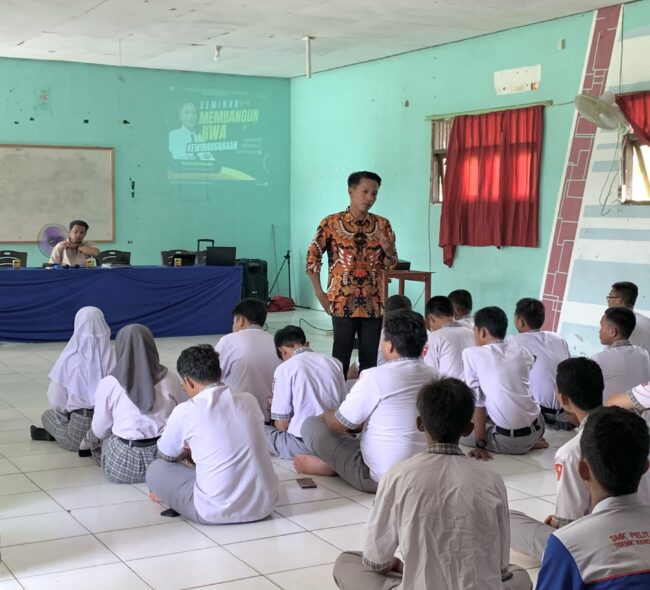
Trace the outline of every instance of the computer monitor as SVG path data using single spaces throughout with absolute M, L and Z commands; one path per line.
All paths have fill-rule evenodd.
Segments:
M 208 247 L 206 254 L 206 266 L 234 266 L 236 259 L 236 247 Z

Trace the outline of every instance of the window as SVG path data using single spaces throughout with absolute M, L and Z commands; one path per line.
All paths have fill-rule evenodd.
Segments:
M 624 138 L 623 159 L 623 184 L 621 194 L 621 202 L 628 205 L 641 204 L 650 204 L 650 183 L 649 179 L 650 169 L 650 146 L 644 145 L 631 133 Z
M 430 203 L 442 203 L 443 199 L 443 183 L 446 166 L 448 142 L 453 121 L 453 117 L 452 119 L 432 121 L 432 145 L 431 170 Z

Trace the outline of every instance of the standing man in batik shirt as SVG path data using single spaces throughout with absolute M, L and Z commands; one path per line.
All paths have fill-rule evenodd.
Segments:
M 397 261 L 395 237 L 388 219 L 369 213 L 370 208 L 375 204 L 382 179 L 374 172 L 362 171 L 353 173 L 348 178 L 349 207 L 344 211 L 327 216 L 319 225 L 315 236 L 308 249 L 306 269 L 314 288 L 315 293 L 324 309 L 332 316 L 334 339 L 332 356 L 341 361 L 345 375 L 348 370 L 355 337 L 359 338 L 359 358 L 360 370 L 376 366 L 382 324 L 383 306 L 383 270 L 395 268 Z M 328 282 L 327 292 L 323 291 L 320 274 L 323 253 L 328 254 Z

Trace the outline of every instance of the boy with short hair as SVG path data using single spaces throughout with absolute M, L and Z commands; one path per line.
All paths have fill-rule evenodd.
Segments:
M 472 315 L 473 302 L 471 294 L 469 291 L 462 289 L 458 289 L 449 293 L 448 297 L 452 303 L 454 310 L 454 317 L 461 325 L 470 329 L 474 329 L 474 319 Z
M 462 359 L 462 351 L 475 344 L 473 331 L 463 326 L 454 319 L 454 311 L 453 306 L 449 298 L 442 296 L 434 296 L 426 304 L 425 315 L 428 331 L 428 340 L 423 358 L 425 363 L 437 369 L 440 378 L 451 377 L 464 380 L 464 371 Z
M 648 468 L 648 454 L 650 450 L 650 438 L 647 425 L 641 417 L 620 408 L 605 408 L 593 411 L 584 427 L 580 443 L 579 475 L 588 490 L 594 507 L 592 513 L 553 533 L 548 541 L 537 583 L 537 590 L 555 590 L 644 589 L 650 586 L 650 507 L 641 502 L 637 493 L 639 484 Z
M 634 309 L 638 296 L 638 288 L 636 284 L 626 281 L 613 283 L 609 293 L 606 298 L 608 307 L 624 307 L 633 311 L 636 319 L 635 327 L 629 339 L 631 343 L 643 347 L 650 355 L 650 318 L 645 315 L 636 312 Z
M 233 332 L 220 338 L 215 347 L 219 355 L 223 381 L 234 393 L 247 392 L 252 394 L 258 401 L 266 422 L 270 420 L 270 399 L 272 395 L 273 375 L 280 362 L 277 356 L 273 336 L 263 329 L 267 314 L 266 304 L 262 301 L 248 297 L 239 303 L 232 309 L 233 321 Z
M 158 442 L 158 457 L 148 468 L 146 478 L 152 500 L 162 502 L 185 518 L 203 524 L 220 524 L 249 522 L 266 518 L 276 506 L 278 499 L 278 480 L 273 468 L 267 448 L 263 429 L 264 419 L 255 398 L 250 393 L 234 393 L 220 382 L 221 373 L 218 356 L 211 346 L 206 344 L 184 349 L 177 362 L 177 371 L 183 381 L 183 386 L 191 399 L 177 406 L 171 414 L 165 429 Z M 190 467 L 180 462 L 189 452 L 196 467 Z
M 283 361 L 274 374 L 271 418 L 274 422 L 274 426 L 264 426 L 268 447 L 271 452 L 283 459 L 292 459 L 297 455 L 309 452 L 301 439 L 301 428 L 305 419 L 311 416 L 321 415 L 327 408 L 338 407 L 343 399 L 346 391 L 341 362 L 337 359 L 312 350 L 309 345 L 304 332 L 300 327 L 289 325 L 276 332 L 274 339 L 279 358 Z
M 472 432 L 473 392 L 458 379 L 445 379 L 422 387 L 417 398 L 417 427 L 426 434 L 427 449 L 392 467 L 382 478 L 367 526 L 363 553 L 345 552 L 336 560 L 333 577 L 339 588 L 346 590 L 370 590 L 442 588 L 453 590 L 520 590 L 532 588 L 532 583 L 526 571 L 509 565 L 510 548 L 506 489 L 500 476 L 466 457 L 458 446 L 459 438 Z M 393 556 L 399 545 L 404 562 Z
M 562 411 L 560 404 L 555 394 L 555 380 L 558 364 L 571 356 L 565 339 L 553 332 L 540 330 L 545 320 L 545 310 L 544 305 L 541 301 L 531 298 L 525 298 L 517 301 L 514 317 L 514 321 L 518 334 L 509 336 L 506 340 L 517 344 L 526 350 L 534 357 L 535 361 L 530 374 L 530 392 L 532 397 L 540 406 L 546 424 L 556 424 Z
M 544 424 L 539 406 L 532 398 L 529 391 L 529 377 L 534 361 L 532 355 L 514 343 L 504 341 L 508 322 L 505 313 L 499 307 L 486 307 L 476 312 L 474 331 L 476 346 L 465 349 L 462 354 L 465 373 L 465 382 L 475 391 L 474 434 L 460 442 L 475 447 L 469 454 L 478 459 L 486 460 L 491 458 L 489 451 L 508 454 L 524 454 L 533 448 L 544 448 L 549 446 L 543 438 Z
M 636 322 L 634 313 L 629 309 L 621 307 L 608 307 L 601 318 L 599 335 L 601 344 L 608 348 L 590 357 L 599 364 L 602 370 L 605 383 L 604 400 L 608 399 L 610 395 L 623 391 L 627 391 L 640 384 L 650 381 L 650 361 L 647 351 L 641 347 L 631 344 L 629 338 L 635 328 Z

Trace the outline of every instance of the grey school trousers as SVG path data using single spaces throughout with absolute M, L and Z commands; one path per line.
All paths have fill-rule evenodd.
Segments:
M 390 590 L 400 585 L 402 581 L 401 575 L 391 572 L 384 574 L 375 573 L 364 565 L 362 561 L 362 552 L 344 552 L 336 560 L 333 571 L 334 581 L 341 590 Z M 532 582 L 527 572 L 518 566 L 510 565 L 508 570 L 513 576 L 503 582 L 503 590 L 532 590 Z M 433 579 L 431 588 L 436 587 Z
M 536 520 L 520 511 L 510 510 L 511 546 L 518 551 L 537 559 L 541 562 L 549 538 L 556 529 L 550 526 Z
M 274 427 L 266 424 L 264 428 L 267 442 L 267 446 L 270 452 L 282 459 L 289 460 L 300 454 L 309 454 L 309 451 L 303 441 L 295 436 L 287 432 L 278 430 Z
M 544 421 L 540 414 L 531 427 L 533 431 L 528 436 L 514 437 L 500 434 L 496 430 L 496 425 L 488 419 L 486 425 L 486 434 L 487 450 L 495 453 L 516 455 L 525 454 L 530 451 L 535 443 L 543 437 L 545 430 Z M 460 439 L 460 444 L 468 446 L 475 447 L 475 435 L 472 433 L 471 435 Z
M 310 453 L 317 456 L 330 466 L 340 477 L 355 488 L 368 493 L 376 493 L 378 485 L 372 478 L 368 467 L 365 463 L 361 452 L 359 439 L 351 435 L 332 433 L 328 428 L 321 417 L 310 417 L 305 420 L 301 429 L 303 441 Z

